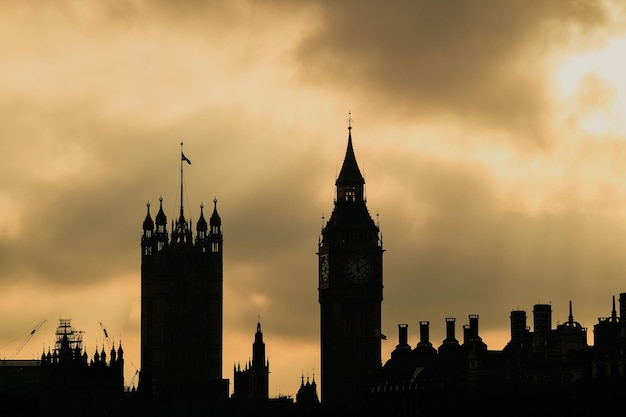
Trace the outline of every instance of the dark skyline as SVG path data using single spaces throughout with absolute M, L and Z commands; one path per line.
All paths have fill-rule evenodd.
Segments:
M 21 351 L 20 358 L 38 357 L 54 340 L 55 323 L 63 316 L 84 332 L 85 348 L 90 353 L 106 344 L 100 322 L 125 349 L 127 384 L 139 365 L 140 307 L 140 237 L 146 202 L 157 208 L 160 196 L 169 220 L 178 212 L 180 141 L 193 164 L 185 167 L 185 213 L 193 220 L 217 198 L 224 231 L 224 378 L 232 379 L 232 364 L 250 357 L 251 336 L 260 317 L 271 367 L 270 396 L 296 394 L 302 373 L 312 376 L 320 367 L 317 245 L 322 225 L 332 211 L 335 181 L 344 156 L 348 111 L 352 116 L 354 148 L 366 183 L 367 206 L 380 227 L 385 249 L 382 330 L 392 340 L 382 341 L 382 361 L 389 359 L 398 322 L 417 330 L 420 320 L 430 321 L 430 339 L 437 344 L 445 337 L 445 317 L 455 317 L 461 327 L 470 313 L 480 315 L 481 335 L 489 348 L 501 349 L 508 339 L 510 311 L 551 303 L 555 322 L 566 320 L 571 299 L 577 320 L 590 329 L 614 296 L 624 291 L 626 231 L 626 171 L 622 156 L 626 152 L 625 99 L 626 14 L 620 3 L 546 1 L 531 7 L 521 1 L 401 2 L 383 5 L 374 2 L 219 2 L 102 1 L 89 4 L 61 0 L 48 5 L 27 1 L 0 4 L 1 52 L 6 64 L 0 72 L 2 127 L 0 181 L 0 315 L 0 356 L 9 357 L 24 334 L 45 318 L 47 322 Z

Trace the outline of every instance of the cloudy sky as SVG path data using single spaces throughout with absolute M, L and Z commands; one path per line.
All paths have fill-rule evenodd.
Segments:
M 611 312 L 611 298 L 626 290 L 626 76 L 626 10 L 616 1 L 391 1 L 171 1 L 126 0 L 41 2 L 0 0 L 0 156 L 0 356 L 9 358 L 38 322 L 48 320 L 19 353 L 19 359 L 37 357 L 53 343 L 58 318 L 68 318 L 82 331 L 89 355 L 107 343 L 101 327 L 126 350 L 126 384 L 139 367 L 140 291 L 140 237 L 147 201 L 156 206 L 161 195 L 169 220 L 176 215 L 179 192 L 180 141 L 193 165 L 186 167 L 184 200 L 187 217 L 197 221 L 201 203 L 209 207 L 216 197 L 224 231 L 224 377 L 233 380 L 232 364 L 249 360 L 256 324 L 260 316 L 270 362 L 270 395 L 296 395 L 302 373 L 312 376 L 319 367 L 319 307 L 317 299 L 317 245 L 323 220 L 332 212 L 335 180 L 347 145 L 347 117 L 351 112 L 355 152 L 366 182 L 369 211 L 380 223 L 384 244 L 383 361 L 397 344 L 397 323 L 408 323 L 411 345 L 418 343 L 419 321 L 430 321 L 430 341 L 438 347 L 445 335 L 445 317 L 456 317 L 458 339 L 469 314 L 479 314 L 479 333 L 490 349 L 501 349 L 508 340 L 510 311 L 526 310 L 530 327 L 534 303 L 552 303 L 553 326 L 568 319 L 568 301 L 573 302 L 574 318 L 589 329 L 588 342 L 593 343 L 593 325 Z

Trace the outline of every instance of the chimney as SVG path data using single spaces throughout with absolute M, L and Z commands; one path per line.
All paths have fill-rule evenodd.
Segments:
M 429 340 L 429 322 L 427 321 L 421 321 L 420 324 L 420 341 L 417 346 L 432 346 L 432 345 Z
M 399 342 L 391 353 L 391 357 L 393 358 L 404 355 L 408 352 L 409 353 L 411 352 L 411 348 L 408 342 L 408 324 L 398 324 Z
M 549 333 L 551 329 L 551 304 L 536 304 L 533 309 L 534 327 L 534 333 Z
M 469 335 L 468 335 L 470 340 L 477 340 L 479 339 L 478 332 L 478 320 L 479 316 L 476 314 L 470 314 L 469 317 Z
M 398 324 L 399 336 L 399 342 L 396 348 L 401 348 L 410 347 L 408 344 L 408 324 Z
M 510 320 L 511 336 L 511 340 L 514 340 L 522 336 L 526 333 L 527 329 L 526 324 L 526 312 L 522 310 L 515 310 L 511 311 Z
M 445 343 L 458 343 L 458 342 L 455 338 L 455 318 L 449 317 L 447 318 L 446 319 L 446 339 L 442 342 Z

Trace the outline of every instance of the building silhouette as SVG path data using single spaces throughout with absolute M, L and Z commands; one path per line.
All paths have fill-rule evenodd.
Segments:
M 348 144 L 341 170 L 336 180 L 336 193 L 333 211 L 322 231 L 317 253 L 319 258 L 319 291 L 321 342 L 321 401 L 328 412 L 355 408 L 362 404 L 376 375 L 381 367 L 381 311 L 383 283 L 382 261 L 383 249 L 378 227 L 370 215 L 366 206 L 365 183 L 358 166 L 353 148 L 350 124 L 348 128 Z
M 108 350 L 96 348 L 91 359 L 84 350 L 81 332 L 73 329 L 69 320 L 61 318 L 54 347 L 36 360 L 0 360 L 0 411 L 5 415 L 153 417 L 157 416 L 308 417 L 355 414 L 364 416 L 415 417 L 480 414 L 484 416 L 581 416 L 623 413 L 626 407 L 626 292 L 619 294 L 619 309 L 613 296 L 610 315 L 599 318 L 593 329 L 593 345 L 588 344 L 588 328 L 575 320 L 571 301 L 567 319 L 553 327 L 551 304 L 534 304 L 531 327 L 525 310 L 510 311 L 510 340 L 502 350 L 490 350 L 480 335 L 478 314 L 469 314 L 457 337 L 457 318 L 445 318 L 445 340 L 434 344 L 430 339 L 430 321 L 420 320 L 417 342 L 411 342 L 408 323 L 399 323 L 397 345 L 383 364 L 381 356 L 381 308 L 383 296 L 383 246 L 379 228 L 366 207 L 365 182 L 357 164 L 349 124 L 347 147 L 342 167 L 335 183 L 336 193 L 333 212 L 322 229 L 318 247 L 318 299 L 320 306 L 321 399 L 317 392 L 318 383 L 303 376 L 295 401 L 289 397 L 269 398 L 269 368 L 260 320 L 257 324 L 252 347 L 252 360 L 233 369 L 234 393 L 229 397 L 229 380 L 222 377 L 223 289 L 223 239 L 216 199 L 208 223 L 201 206 L 194 237 L 191 220 L 186 220 L 183 205 L 183 163 L 190 163 L 181 152 L 181 197 L 179 214 L 168 232 L 162 197 L 154 221 L 148 205 L 141 232 L 141 367 L 138 391 L 123 389 L 124 354 L 121 344 Z
M 265 344 L 263 341 L 263 335 L 260 322 L 258 321 L 254 341 L 252 348 L 252 359 L 245 364 L 243 370 L 240 364 L 236 365 L 234 371 L 234 391 L 232 398 L 237 399 L 257 401 L 258 400 L 265 400 L 269 398 L 269 362 L 266 358 L 265 353 Z
M 213 201 L 213 212 L 207 224 L 202 205 L 199 219 L 196 224 L 196 237 L 192 237 L 192 221 L 185 218 L 183 203 L 183 162 L 190 163 L 181 150 L 180 215 L 171 225 L 171 237 L 168 233 L 167 219 L 163 209 L 163 198 L 159 199 L 160 205 L 154 221 L 151 216 L 149 202 L 143 226 L 141 245 L 141 368 L 139 378 L 139 392 L 162 408 L 183 409 L 191 408 L 207 409 L 228 398 L 228 380 L 222 378 L 223 320 L 223 240 L 220 217 L 217 211 L 217 199 Z
M 262 331 L 260 322 L 258 322 L 252 346 L 252 358 L 242 367 L 240 363 L 235 365 L 233 370 L 234 390 L 228 405 L 228 415 L 235 417 L 245 417 L 249 416 L 262 417 L 291 417 L 297 415 L 292 398 L 287 396 L 269 397 L 269 362 L 266 358 Z
M 502 350 L 489 350 L 478 334 L 478 315 L 469 314 L 469 325 L 463 326 L 463 341 L 457 341 L 454 334 L 454 318 L 446 318 L 446 338 L 436 350 L 428 339 L 429 322 L 420 321 L 420 340 L 413 349 L 408 342 L 408 324 L 398 324 L 398 343 L 383 367 L 372 389 L 368 404 L 373 412 L 397 417 L 447 415 L 477 410 L 485 416 L 505 415 L 510 416 L 547 416 L 560 415 L 581 416 L 623 410 L 626 405 L 622 395 L 626 387 L 625 359 L 626 335 L 626 292 L 620 295 L 620 316 L 616 313 L 614 300 L 611 317 L 600 318 L 594 328 L 594 346 L 587 344 L 587 329 L 574 320 L 570 301 L 568 320 L 556 327 L 552 326 L 551 308 L 550 304 L 536 304 L 533 309 L 533 331 L 526 324 L 526 311 L 513 309 L 510 316 L 511 339 Z
M 73 328 L 70 319 L 61 319 L 56 331 L 56 341 L 53 350 L 42 354 L 40 364 L 39 395 L 38 401 L 39 407 L 37 414 L 44 416 L 114 415 L 126 411 L 123 398 L 124 386 L 124 354 L 121 343 L 116 350 L 113 345 L 108 355 L 103 345 L 100 352 L 96 349 L 90 360 L 83 346 L 82 332 Z
M 296 395 L 297 416 L 308 417 L 320 415 L 320 403 L 317 391 L 317 386 L 314 374 L 311 382 L 307 376 L 305 384 L 304 374 L 301 375 L 301 384 Z

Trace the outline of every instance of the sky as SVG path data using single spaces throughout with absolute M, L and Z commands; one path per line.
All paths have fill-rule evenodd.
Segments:
M 525 309 L 531 331 L 533 305 L 551 303 L 553 327 L 567 320 L 571 300 L 574 318 L 588 329 L 588 343 L 593 345 L 593 325 L 611 313 L 612 299 L 626 290 L 626 76 L 626 10 L 619 1 L 516 0 L 366 1 L 169 1 L 127 0 L 69 1 L 0 0 L 0 156 L 0 357 L 10 358 L 25 339 L 17 359 L 37 358 L 52 345 L 59 318 L 68 318 L 82 332 L 88 355 L 121 341 L 126 357 L 125 383 L 129 385 L 140 366 L 140 235 L 148 201 L 156 208 L 161 195 L 168 221 L 176 216 L 180 195 L 180 142 L 192 164 L 185 167 L 183 196 L 186 217 L 196 223 L 202 203 L 209 208 L 216 198 L 224 236 L 224 378 L 233 380 L 233 365 L 250 360 L 257 321 L 261 322 L 270 368 L 270 395 L 296 395 L 302 376 L 314 377 L 319 367 L 318 241 L 323 224 L 333 210 L 334 184 L 346 151 L 349 116 L 356 157 L 366 182 L 367 209 L 380 226 L 384 246 L 383 363 L 397 344 L 398 323 L 409 324 L 409 344 L 419 342 L 419 321 L 429 321 L 430 340 L 437 348 L 445 337 L 445 317 L 455 317 L 458 340 L 470 314 L 479 314 L 479 334 L 490 349 L 500 350 L 510 338 L 510 311 Z M 28 335 L 41 320 L 47 320 L 32 336 Z

